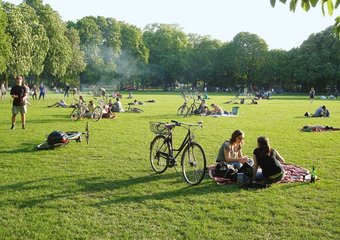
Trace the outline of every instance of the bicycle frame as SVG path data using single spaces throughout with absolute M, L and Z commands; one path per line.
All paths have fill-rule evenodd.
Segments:
M 180 146 L 176 150 L 173 146 L 172 131 L 174 129 L 170 129 L 168 135 L 167 133 L 166 138 L 164 144 L 169 143 L 170 149 L 169 148 L 170 152 L 168 155 L 168 153 L 159 151 L 158 153 L 162 156 L 167 158 L 168 161 L 170 161 L 170 160 L 174 161 L 181 153 L 185 147 L 189 145 L 189 146 L 193 139 L 193 136 L 190 128 L 187 128 L 188 131 Z M 172 162 L 168 162 L 168 164 L 168 165 L 173 166 L 171 163 Z M 174 156 L 174 152 L 176 152 L 176 153 Z

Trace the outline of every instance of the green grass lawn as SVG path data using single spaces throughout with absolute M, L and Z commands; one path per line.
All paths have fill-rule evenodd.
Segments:
M 119 113 L 115 120 L 103 119 L 97 122 L 90 122 L 90 144 L 71 142 L 65 147 L 47 151 L 37 151 L 35 146 L 45 140 L 47 134 L 54 130 L 84 130 L 87 119 L 73 122 L 68 118 L 73 109 L 47 108 L 48 104 L 54 103 L 62 94 L 47 95 L 45 102 L 32 101 L 27 117 L 27 127 L 24 131 L 20 126 L 20 115 L 16 130 L 10 130 L 11 106 L 9 99 L 0 103 L 0 239 L 340 239 L 340 196 L 339 192 L 340 158 L 340 132 L 303 133 L 298 130 L 306 124 L 319 124 L 340 127 L 340 100 L 317 100 L 311 104 L 306 96 L 274 96 L 272 100 L 262 100 L 259 105 L 240 105 L 240 115 L 235 118 L 192 117 L 179 120 L 175 113 L 184 100 L 177 94 L 150 93 L 134 92 L 135 98 L 140 101 L 154 99 L 157 103 L 145 103 L 142 107 L 144 113 Z M 183 180 L 182 176 L 172 168 L 159 175 L 152 172 L 149 161 L 149 145 L 154 136 L 149 129 L 149 121 L 169 121 L 173 119 L 193 123 L 203 119 L 204 127 L 196 132 L 196 139 L 204 148 L 209 165 L 214 163 L 218 150 L 223 141 L 229 138 L 233 130 L 240 129 L 245 132 L 244 153 L 251 157 L 258 135 L 268 136 L 272 145 L 288 162 L 310 169 L 315 165 L 320 182 L 314 183 L 277 184 L 263 190 L 246 190 L 233 185 L 218 186 L 208 176 L 197 187 L 190 187 Z M 331 118 L 307 118 L 302 115 L 307 111 L 312 112 L 319 106 L 325 104 L 331 111 Z M 230 112 L 232 105 L 223 103 L 232 97 L 211 94 L 208 103 L 217 103 Z M 183 138 L 185 131 L 177 127 L 175 131 L 176 145 Z M 130 100 L 122 99 L 123 105 L 127 105 Z M 86 101 L 91 98 L 85 95 Z

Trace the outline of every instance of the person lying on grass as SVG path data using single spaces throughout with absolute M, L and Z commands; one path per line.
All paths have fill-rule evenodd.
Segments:
M 305 125 L 301 130 L 301 131 L 308 132 L 312 132 L 329 131 L 336 131 L 340 130 L 340 128 L 333 127 L 329 126 L 317 125 Z
M 53 104 L 48 106 L 49 107 L 58 107 L 67 108 L 68 106 L 68 104 L 62 99 L 59 100 L 61 101 L 57 101 L 57 102 Z

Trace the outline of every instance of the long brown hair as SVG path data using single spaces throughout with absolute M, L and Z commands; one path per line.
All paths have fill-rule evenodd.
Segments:
M 230 140 L 229 139 L 230 143 L 231 144 L 232 144 L 236 142 L 237 137 L 244 135 L 244 133 L 240 130 L 235 130 L 232 134 Z
M 261 136 L 257 139 L 259 149 L 261 150 L 261 154 L 266 155 L 270 155 L 271 151 L 271 147 L 269 141 L 269 139 L 267 137 Z

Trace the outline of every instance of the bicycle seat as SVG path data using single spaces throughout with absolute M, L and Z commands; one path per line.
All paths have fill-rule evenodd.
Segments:
M 171 123 L 167 123 L 166 122 L 165 127 L 169 130 L 173 129 L 176 125 L 177 124 Z

